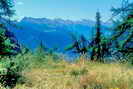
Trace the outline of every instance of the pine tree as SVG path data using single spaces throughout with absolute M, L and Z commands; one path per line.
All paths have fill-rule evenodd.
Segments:
M 13 9 L 14 4 L 13 6 L 13 0 L 0 0 L 0 17 L 4 18 L 2 17 L 8 17 L 9 18 L 13 16 L 15 11 Z
M 7 56 L 11 57 L 12 55 L 16 55 L 19 51 L 20 53 L 20 48 L 17 41 L 16 41 L 14 36 L 9 30 L 8 28 L 7 30 L 6 24 L 8 23 L 3 23 L 2 20 L 7 21 L 5 22 L 9 21 L 10 17 L 13 17 L 11 16 L 15 13 L 14 12 L 12 9 L 13 5 L 12 6 L 12 1 L 10 0 L 0 0 L 0 58 L 1 60 L 0 61 L 1 65 L 4 65 L 2 66 L 0 66 L 0 84 L 5 87 L 12 88 L 15 86 L 16 82 L 18 82 L 19 79 L 21 75 L 20 74 L 20 70 L 18 69 L 21 69 L 19 64 L 19 67 L 16 62 L 14 60 L 10 60 L 13 58 L 8 59 L 9 58 L 1 58 L 2 57 L 7 57 Z M 3 73 L 2 71 L 4 70 L 5 72 Z M 4 60 L 2 59 L 6 59 L 7 60 Z M 5 62 L 2 62 L 3 61 Z
M 7 29 L 5 24 L 1 22 L 0 23 L 0 56 L 7 56 L 17 54 L 18 51 L 20 51 L 19 46 L 16 40 L 15 41 L 15 36 Z M 13 6 L 12 1 L 10 0 L 0 0 L 0 19 L 5 18 L 3 19 L 8 20 L 11 16 L 12 18 L 13 13 L 14 15 L 14 10 L 12 10 Z
M 94 61 L 94 60 L 102 62 L 104 60 L 102 60 L 105 56 L 109 55 L 109 44 L 108 39 L 105 38 L 103 34 L 102 36 L 101 29 L 101 24 L 100 17 L 101 19 L 100 14 L 100 12 L 97 12 L 96 15 L 96 32 L 95 36 L 92 40 L 90 44 L 90 49 L 92 49 L 91 54 L 91 60 Z
M 101 46 L 100 48 L 101 38 L 101 25 L 100 18 L 100 14 L 98 11 L 96 14 L 96 32 L 95 37 L 92 41 L 91 45 L 93 46 L 92 49 L 91 56 L 91 60 L 94 60 L 94 55 L 96 58 L 96 60 L 101 60 L 101 54 L 100 50 Z
M 115 33 L 117 34 L 113 35 L 112 40 L 113 41 L 118 41 L 118 45 L 119 45 L 117 48 L 119 53 L 120 52 L 124 55 L 131 53 L 133 53 L 133 2 L 129 3 L 128 4 L 128 0 L 123 0 L 122 5 L 122 7 L 121 8 L 117 8 L 112 11 L 115 13 L 119 13 L 116 15 L 118 15 L 121 20 L 120 20 L 118 25 L 115 26 Z
M 100 46 L 101 42 L 101 24 L 100 20 L 101 16 L 100 18 L 100 13 L 98 11 L 96 14 L 96 21 L 97 19 L 96 28 L 96 34 L 95 43 L 97 47 L 97 59 L 101 60 L 101 44 Z

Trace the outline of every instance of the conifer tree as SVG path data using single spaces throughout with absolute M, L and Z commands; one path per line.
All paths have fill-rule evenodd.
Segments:
M 118 41 L 118 45 L 117 49 L 119 53 L 120 52 L 124 55 L 131 53 L 133 53 L 133 2 L 129 3 L 128 4 L 128 0 L 123 0 L 122 2 L 122 6 L 123 7 L 119 8 L 114 9 L 113 7 L 113 12 L 116 13 L 117 13 L 117 14 L 121 20 L 122 21 L 118 21 L 120 22 L 115 26 L 115 30 L 114 30 L 116 34 L 114 36 L 113 34 L 112 41 Z
M 10 0 L 0 0 L 0 56 L 7 56 L 15 54 L 19 51 L 20 51 L 19 46 L 17 43 L 16 39 L 15 41 L 15 36 L 7 29 L 5 23 L 2 23 L 1 19 L 4 18 L 6 20 L 8 20 L 11 16 L 12 18 L 13 13 L 14 15 L 14 10 L 12 9 L 13 7 L 13 2 Z
M 100 18 L 100 14 L 98 11 L 96 14 L 96 32 L 95 37 L 92 41 L 91 45 L 93 46 L 92 49 L 91 56 L 91 60 L 94 60 L 94 55 L 96 58 L 96 60 L 102 60 L 100 59 L 101 57 L 100 47 L 101 49 L 100 45 L 101 41 L 101 25 Z
M 102 60 L 105 56 L 109 55 L 109 44 L 108 39 L 105 38 L 101 31 L 101 24 L 100 17 L 101 19 L 100 14 L 100 12 L 97 12 L 96 15 L 96 32 L 95 36 L 92 40 L 89 46 L 90 46 L 90 49 L 92 49 L 91 52 L 91 56 L 90 56 L 92 61 L 95 61 L 93 60 L 98 61 L 102 62 L 104 60 Z
M 14 4 L 13 6 L 13 0 L 0 0 L 0 17 L 4 18 L 2 17 L 8 17 L 9 18 L 13 16 L 15 11 L 13 9 Z

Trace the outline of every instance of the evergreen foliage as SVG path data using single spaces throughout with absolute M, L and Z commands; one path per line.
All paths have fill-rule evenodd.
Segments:
M 8 23 L 3 23 L 2 20 L 4 19 L 5 21 L 9 21 L 12 16 L 14 15 L 13 4 L 12 0 L 0 0 L 0 57 L 3 57 L 1 58 L 0 59 L 0 65 L 3 65 L 1 66 L 0 67 L 0 82 L 3 86 L 12 88 L 13 87 L 14 87 L 21 75 L 21 73 L 20 75 L 21 70 L 19 70 L 20 65 L 16 65 L 15 61 L 14 60 L 10 60 L 12 59 L 11 56 L 14 55 L 18 54 L 19 51 L 20 53 L 20 47 L 18 43 L 15 38 L 15 36 L 9 31 L 10 30 L 6 28 L 6 24 Z
M 96 22 L 97 20 L 96 25 L 96 32 L 95 36 L 92 40 L 90 44 L 91 54 L 91 60 L 94 60 L 102 62 L 104 60 L 102 60 L 105 56 L 109 55 L 109 45 L 110 45 L 108 41 L 108 39 L 107 39 L 102 35 L 101 30 L 101 24 L 100 17 L 101 19 L 100 14 L 100 12 L 97 12 L 96 15 Z
M 13 6 L 13 0 L 0 0 L 0 16 L 1 18 L 5 17 L 3 18 L 8 17 L 9 18 L 13 16 L 15 12 L 13 9 L 14 4 Z
M 133 3 L 128 3 L 128 0 L 123 0 L 123 3 L 121 8 L 113 9 L 114 14 L 115 13 L 119 13 L 117 14 L 121 19 L 118 24 L 118 25 L 115 26 L 115 31 L 114 29 L 115 35 L 113 35 L 112 40 L 113 41 L 117 41 L 118 45 L 117 43 L 117 48 L 118 52 L 120 52 L 125 56 L 126 56 L 131 53 L 133 53 Z
M 89 50 L 88 48 L 88 44 L 89 42 L 88 41 L 83 35 L 76 37 L 76 35 L 72 34 L 70 34 L 72 38 L 73 42 L 72 44 L 65 48 L 66 51 L 70 51 L 70 49 L 73 53 L 77 53 L 82 55 L 86 54 Z
M 16 53 L 20 51 L 20 48 L 17 41 L 15 39 L 14 35 L 6 29 L 7 28 L 2 25 L 0 25 L 0 56 L 4 57 L 2 56 L 8 56 L 18 54 Z
M 98 11 L 96 14 L 96 22 L 97 20 L 96 25 L 96 32 L 94 38 L 90 41 L 89 41 L 82 35 L 77 37 L 73 34 L 71 34 L 72 40 L 73 38 L 73 43 L 66 48 L 65 50 L 67 51 L 71 50 L 73 53 L 77 53 L 81 55 L 83 55 L 89 53 L 90 53 L 90 58 L 92 61 L 96 60 L 94 61 L 98 61 L 102 62 L 103 61 L 102 59 L 109 55 L 110 55 L 109 49 L 110 45 L 109 40 L 105 37 L 104 36 L 101 32 L 101 24 L 100 17 L 101 19 L 100 14 Z
M 17 54 L 18 51 L 20 51 L 20 48 L 16 40 L 15 41 L 15 37 L 6 27 L 6 23 L 3 23 L 1 20 L 3 18 L 6 20 L 10 20 L 8 19 L 14 15 L 13 5 L 13 1 L 11 0 L 0 0 L 0 21 L 1 21 L 0 24 L 0 56 L 4 57 L 2 56 L 8 56 L 12 55 Z

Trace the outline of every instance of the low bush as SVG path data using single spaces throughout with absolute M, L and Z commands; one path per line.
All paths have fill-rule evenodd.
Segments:
M 15 86 L 18 81 L 19 83 L 19 79 L 20 79 L 22 75 L 21 74 L 21 68 L 19 67 L 21 67 L 19 63 L 18 65 L 16 61 L 15 63 L 15 61 L 8 58 L 3 58 L 5 59 L 1 59 L 0 62 L 0 72 L 1 70 L 0 75 L 0 83 L 5 87 L 11 87 L 11 88 Z

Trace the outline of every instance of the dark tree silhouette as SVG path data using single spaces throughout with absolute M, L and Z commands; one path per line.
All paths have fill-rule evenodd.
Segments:
M 101 19 L 100 14 L 100 12 L 97 12 L 96 15 L 96 32 L 95 36 L 92 40 L 89 46 L 90 46 L 90 49 L 92 49 L 90 58 L 91 58 L 92 61 L 95 61 L 93 60 L 102 62 L 103 60 L 102 59 L 106 56 L 110 54 L 109 52 L 109 48 L 110 44 L 109 45 L 108 39 L 107 39 L 102 35 L 101 30 L 101 24 L 100 17 Z
M 81 55 L 83 55 L 87 53 L 89 49 L 88 48 L 88 40 L 82 35 L 81 35 L 77 37 L 75 36 L 77 35 L 71 34 L 70 34 L 72 38 L 73 42 L 73 43 L 64 49 L 67 51 L 71 50 L 73 53 L 77 53 Z
M 95 38 L 93 39 L 91 44 L 92 48 L 91 56 L 91 60 L 94 60 L 94 55 L 96 58 L 96 60 L 100 60 L 101 62 L 101 51 L 100 53 L 101 49 L 101 46 L 100 48 L 101 45 L 100 46 L 101 41 L 101 25 L 100 18 L 100 14 L 98 11 L 96 14 L 96 31 Z

